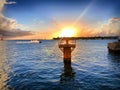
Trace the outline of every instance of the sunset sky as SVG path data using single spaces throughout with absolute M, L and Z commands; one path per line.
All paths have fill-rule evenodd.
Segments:
M 54 37 L 58 37 L 63 29 L 64 28 L 69 27 L 67 28 L 73 27 L 75 28 L 75 32 L 74 36 L 100 36 L 119 35 L 120 33 L 120 0 L 0 0 L 0 35 L 2 35 L 8 38 L 19 39 L 24 39 L 28 38 L 29 39 L 34 38 L 38 38 L 49 39 Z

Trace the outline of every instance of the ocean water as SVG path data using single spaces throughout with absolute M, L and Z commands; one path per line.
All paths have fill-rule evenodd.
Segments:
M 115 40 L 77 40 L 77 46 L 73 52 L 72 53 L 72 63 L 73 64 L 64 66 L 63 60 L 62 57 L 62 53 L 58 47 L 58 41 L 56 40 L 43 40 L 42 43 L 38 44 L 26 44 L 28 43 L 19 44 L 15 43 L 18 41 L 0 41 L 0 90 L 120 90 L 120 55 L 117 55 L 109 53 L 107 49 L 107 44 L 108 42 L 112 42 Z

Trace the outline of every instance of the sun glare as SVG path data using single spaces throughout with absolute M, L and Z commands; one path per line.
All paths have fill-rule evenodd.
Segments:
M 74 36 L 75 32 L 75 29 L 73 28 L 63 28 L 60 34 L 58 35 L 61 37 L 70 37 Z

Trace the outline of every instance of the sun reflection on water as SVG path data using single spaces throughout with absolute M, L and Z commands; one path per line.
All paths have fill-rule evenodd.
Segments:
M 7 73 L 8 67 L 6 59 L 6 50 L 5 45 L 6 47 L 6 42 L 4 41 L 0 41 L 0 56 L 1 54 L 0 59 L 0 90 L 7 90 L 6 83 L 5 81 L 9 78 L 8 77 Z

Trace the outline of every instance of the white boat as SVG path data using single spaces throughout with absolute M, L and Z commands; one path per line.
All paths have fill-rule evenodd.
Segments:
M 28 43 L 28 44 L 37 43 L 41 43 L 41 41 L 37 40 L 32 40 L 28 41 L 19 41 L 15 43 L 19 44 Z
M 30 43 L 41 43 L 41 41 L 37 40 L 31 40 Z

